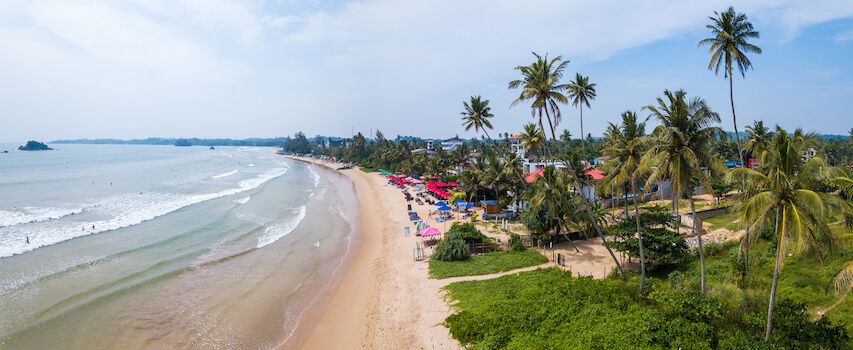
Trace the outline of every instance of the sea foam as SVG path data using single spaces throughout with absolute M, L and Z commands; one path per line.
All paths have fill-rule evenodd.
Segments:
M 216 179 L 225 177 L 236 174 L 239 171 L 237 170 L 233 170 L 233 171 L 217 175 L 211 177 L 211 179 Z
M 232 195 L 254 189 L 268 181 L 283 175 L 287 172 L 287 168 L 275 168 L 254 178 L 240 181 L 238 187 L 207 194 L 187 195 L 169 193 L 147 192 L 117 195 L 85 208 L 82 211 L 108 215 L 110 219 L 88 222 L 65 220 L 51 220 L 51 215 L 45 215 L 46 219 L 34 222 L 30 220 L 24 223 L 0 228 L 0 258 L 22 253 L 44 246 L 50 245 L 78 237 L 132 226 L 170 213 L 185 207 L 214 199 Z M 29 239 L 29 244 L 24 243 Z
M 82 212 L 83 208 L 59 208 L 49 207 L 45 208 L 35 207 L 24 207 L 17 210 L 9 211 L 0 211 L 0 228 L 8 226 L 51 220 L 74 214 L 78 214 Z
M 296 215 L 283 220 L 284 221 L 277 222 L 267 227 L 264 235 L 259 238 L 257 248 L 261 248 L 274 242 L 285 236 L 293 231 L 305 217 L 306 213 L 306 206 L 303 205 L 296 209 L 294 209 Z

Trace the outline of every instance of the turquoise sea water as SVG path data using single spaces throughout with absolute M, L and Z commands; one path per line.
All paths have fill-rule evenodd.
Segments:
M 352 183 L 339 173 L 276 156 L 273 148 L 141 146 L 125 145 L 57 145 L 55 151 L 0 153 L 0 348 L 242 348 L 249 349 L 274 347 L 292 336 L 306 307 L 316 301 L 318 293 L 333 287 L 332 279 L 352 257 L 358 244 L 358 210 Z M 15 148 L 11 145 L 0 145 L 0 151 Z

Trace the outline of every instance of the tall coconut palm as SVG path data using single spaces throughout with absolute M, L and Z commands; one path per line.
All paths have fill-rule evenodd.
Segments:
M 677 198 L 686 193 L 689 199 L 693 218 L 696 218 L 692 180 L 697 179 L 706 189 L 711 190 L 710 179 L 701 167 L 705 166 L 714 173 L 721 174 L 725 172 L 725 166 L 712 153 L 710 146 L 713 139 L 722 135 L 723 131 L 713 124 L 721 122 L 719 116 L 710 109 L 704 100 L 699 97 L 686 101 L 686 93 L 682 90 L 674 92 L 664 90 L 665 99 L 657 98 L 658 106 L 649 105 L 645 107 L 661 125 L 655 128 L 653 135 L 657 141 L 642 158 L 641 171 L 650 174 L 646 184 L 647 186 L 669 178 Z M 701 227 L 698 227 L 698 220 L 694 220 L 693 231 L 697 236 L 701 270 L 701 292 L 705 295 L 705 263 Z
M 583 104 L 590 108 L 590 100 L 594 100 L 596 96 L 595 83 L 589 83 L 589 76 L 585 77 L 578 73 L 576 75 L 576 79 L 569 84 L 567 97 L 571 99 L 573 106 L 579 106 L 580 112 L 580 124 L 581 136 L 585 135 L 584 134 L 583 129 L 583 118 L 582 116 Z M 582 158 L 586 163 L 588 160 L 585 151 L 585 145 L 584 138 L 581 137 L 582 152 Z
M 641 267 L 641 279 L 640 292 L 642 293 L 645 282 L 645 265 L 643 243 L 639 215 L 637 183 L 640 179 L 640 162 L 649 142 L 644 136 L 645 132 L 645 122 L 638 122 L 636 113 L 627 111 L 621 114 L 622 120 L 622 125 L 611 124 L 608 129 L 609 145 L 603 152 L 612 158 L 603 166 L 609 173 L 601 183 L 609 183 L 613 185 L 621 185 L 630 184 L 635 207 L 635 212 Z
M 772 331 L 774 306 L 779 277 L 787 250 L 798 253 L 808 246 L 817 248 L 828 245 L 833 248 L 835 240 L 824 219 L 824 212 L 829 209 L 832 199 L 807 188 L 811 184 L 819 180 L 828 168 L 824 160 L 819 156 L 813 157 L 804 163 L 800 153 L 809 146 L 809 139 L 800 133 L 789 135 L 783 130 L 779 129 L 773 140 L 771 147 L 762 158 L 762 167 L 768 171 L 764 173 L 750 169 L 742 168 L 735 169 L 727 176 L 728 180 L 744 179 L 750 187 L 756 189 L 755 194 L 744 200 L 740 207 L 741 219 L 749 222 L 755 227 L 763 227 L 771 222 L 775 223 L 775 235 L 777 239 L 776 258 L 766 325 L 765 341 L 769 341 Z
M 544 58 L 535 53 L 536 61 L 528 66 L 518 66 L 514 68 L 522 73 L 523 79 L 510 81 L 508 89 L 523 88 L 520 96 L 512 102 L 511 107 L 523 101 L 532 100 L 531 109 L 533 116 L 539 119 L 540 128 L 544 129 L 542 119 L 543 113 L 549 124 L 552 139 L 556 140 L 555 126 L 559 123 L 561 116 L 558 103 L 567 103 L 567 98 L 561 93 L 569 87 L 565 84 L 560 84 L 562 72 L 569 61 L 563 61 L 561 55 L 549 61 L 546 54 Z M 592 221 L 597 233 L 603 242 L 624 278 L 628 278 L 622 267 L 603 235 L 590 206 L 586 204 L 585 208 Z M 564 165 L 574 179 L 574 183 L 579 187 L 581 182 L 573 168 L 568 164 L 569 158 L 565 150 L 560 146 Z M 585 196 L 580 197 L 588 202 Z
M 853 129 L 852 127 L 849 131 L 849 142 L 852 143 L 853 143 Z
M 712 23 L 705 26 L 712 31 L 713 37 L 701 40 L 698 45 L 710 45 L 709 51 L 711 58 L 708 68 L 718 74 L 722 65 L 724 69 L 724 77 L 730 81 L 730 98 L 733 117 L 733 122 L 741 164 L 744 165 L 743 152 L 740 142 L 740 137 L 738 133 L 733 96 L 732 69 L 735 64 L 741 74 L 745 78 L 745 71 L 752 67 L 751 62 L 745 53 L 751 53 L 762 54 L 761 48 L 747 42 L 751 38 L 759 39 L 759 32 L 754 30 L 752 25 L 747 19 L 746 15 L 742 13 L 736 13 L 732 6 L 727 11 L 720 13 L 715 12 L 716 17 L 709 17 Z

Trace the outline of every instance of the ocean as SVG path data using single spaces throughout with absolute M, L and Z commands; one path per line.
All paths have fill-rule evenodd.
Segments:
M 0 150 L 11 150 L 0 156 L 0 349 L 86 349 L 109 348 L 138 349 L 193 349 L 206 348 L 259 349 L 276 347 L 304 329 L 306 308 L 316 306 L 336 285 L 360 243 L 358 203 L 352 183 L 345 176 L 323 167 L 294 161 L 275 154 L 272 147 L 188 147 L 133 145 L 58 145 L 54 151 L 11 151 L 16 145 L 0 144 Z

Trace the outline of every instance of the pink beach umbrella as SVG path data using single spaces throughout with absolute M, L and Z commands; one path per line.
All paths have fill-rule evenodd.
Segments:
M 422 231 L 422 236 L 425 237 L 431 236 L 440 235 L 441 233 L 438 229 L 431 227 Z

